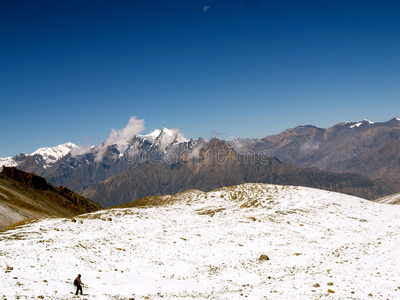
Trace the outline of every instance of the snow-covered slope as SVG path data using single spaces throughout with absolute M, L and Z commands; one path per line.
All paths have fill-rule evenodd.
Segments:
M 376 202 L 388 204 L 400 204 L 400 193 L 396 193 L 398 194 L 391 195 L 377 199 Z
M 400 267 L 399 256 L 400 207 L 381 204 L 341 194 L 308 188 L 253 184 L 244 184 L 207 193 L 192 191 L 174 196 L 159 197 L 157 201 L 159 205 L 109 210 L 81 216 L 74 222 L 69 219 L 46 219 L 2 234 L 0 242 L 0 264 L 4 270 L 0 275 L 0 294 L 9 299 L 21 298 L 70 299 L 74 288 L 72 283 L 78 272 L 83 276 L 85 299 L 130 299 L 135 293 L 135 299 L 266 299 L 319 299 L 327 297 L 331 299 L 395 299 L 400 297 L 398 278 Z M 259 260 L 261 255 L 267 255 L 270 260 Z
M 160 135 L 161 131 L 162 130 L 157 129 L 152 132 L 148 134 L 144 135 L 136 135 L 138 136 L 149 141 L 150 143 L 154 143 L 154 142 L 159 135 Z

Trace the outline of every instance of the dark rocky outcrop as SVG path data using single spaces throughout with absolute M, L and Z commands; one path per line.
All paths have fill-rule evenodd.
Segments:
M 55 191 L 54 187 L 47 183 L 45 179 L 35 174 L 22 171 L 14 167 L 3 167 L 1 173 L 9 178 L 18 182 L 28 187 L 34 188 L 35 189 L 44 191 L 45 190 L 50 190 Z

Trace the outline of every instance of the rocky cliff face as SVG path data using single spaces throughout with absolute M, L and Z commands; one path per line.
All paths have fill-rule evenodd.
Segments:
M 395 178 L 400 179 L 400 138 L 395 140 L 387 143 L 380 147 L 365 153 L 359 157 L 353 160 L 351 164 L 343 167 L 350 172 L 355 172 L 376 178 Z
M 47 183 L 45 179 L 35 174 L 31 173 L 27 173 L 18 169 L 14 167 L 4 167 L 1 173 L 2 174 L 11 179 L 16 181 L 25 186 L 35 189 L 43 191 L 47 190 L 51 191 L 55 191 L 54 187 Z

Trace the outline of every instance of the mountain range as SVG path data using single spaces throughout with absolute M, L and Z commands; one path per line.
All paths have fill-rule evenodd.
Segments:
M 285 162 L 294 166 L 307 167 L 315 167 L 322 170 L 334 172 L 350 172 L 364 175 L 372 179 L 385 178 L 393 178 L 400 179 L 400 118 L 394 118 L 386 122 L 373 122 L 366 120 L 359 122 L 342 122 L 332 127 L 325 129 L 309 125 L 296 127 L 285 131 L 279 134 L 253 140 L 245 139 L 239 140 L 234 146 L 237 151 L 244 152 L 258 153 L 265 151 Z
M 298 185 L 330 190 L 372 199 L 378 198 L 383 194 L 393 194 L 396 190 L 393 185 L 381 180 L 372 180 L 360 175 L 348 173 L 339 174 L 331 172 L 322 171 L 315 168 L 305 168 L 295 167 L 281 162 L 275 158 L 267 158 L 256 155 L 247 155 L 239 154 L 224 142 L 217 139 L 213 139 L 200 149 L 199 155 L 195 158 L 185 160 L 181 156 L 178 162 L 149 163 L 141 164 L 101 182 L 94 184 L 83 191 L 82 195 L 95 201 L 105 206 L 113 206 L 133 201 L 147 196 L 173 194 L 192 189 L 208 191 L 218 188 L 250 182 L 268 183 L 290 185 Z
M 75 191 L 80 192 L 89 186 L 97 182 L 102 181 L 112 176 L 120 173 L 131 168 L 136 165 L 148 162 L 161 163 L 166 155 L 180 155 L 184 152 L 189 153 L 193 152 L 203 144 L 204 140 L 200 138 L 196 141 L 186 139 L 178 131 L 165 128 L 162 130 L 157 130 L 147 135 L 136 135 L 130 140 L 122 145 L 117 141 L 110 145 L 105 142 L 97 146 L 93 146 L 89 148 L 79 147 L 73 143 L 68 143 L 52 148 L 42 148 L 28 155 L 23 153 L 14 157 L 0 158 L 0 164 L 7 166 L 15 166 L 25 171 L 34 173 L 44 177 L 51 183 L 57 186 L 60 185 L 67 186 Z
M 0 164 L 17 167 L 25 171 L 35 173 L 46 178 L 52 184 L 65 186 L 107 206 L 121 204 L 146 196 L 175 193 L 194 188 L 207 191 L 224 186 L 249 182 L 260 182 L 310 186 L 348 193 L 369 199 L 373 199 L 395 193 L 400 191 L 400 118 L 394 118 L 390 121 L 378 123 L 365 120 L 360 122 L 343 122 L 326 129 L 309 125 L 296 127 L 261 139 L 237 139 L 225 142 L 217 139 L 207 140 L 201 138 L 187 140 L 178 130 L 165 128 L 146 135 L 136 134 L 129 139 L 106 141 L 99 145 L 87 148 L 68 143 L 52 148 L 42 148 L 31 154 L 20 154 L 14 157 L 0 159 Z

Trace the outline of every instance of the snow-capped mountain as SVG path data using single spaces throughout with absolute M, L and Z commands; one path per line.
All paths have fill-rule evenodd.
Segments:
M 135 134 L 131 139 L 122 142 L 117 139 L 111 143 L 105 142 L 97 146 L 93 146 L 89 149 L 85 148 L 76 148 L 70 153 L 74 157 L 90 154 L 96 157 L 98 161 L 102 160 L 105 155 L 113 155 L 115 160 L 126 155 L 130 156 L 139 154 L 143 151 L 149 152 L 154 151 L 162 153 L 181 147 L 189 147 L 194 142 L 186 139 L 178 130 L 164 128 L 161 130 L 158 129 L 146 135 Z
M 111 176 L 118 174 L 136 165 L 145 163 L 151 161 L 155 163 L 162 163 L 166 155 L 169 159 L 176 158 L 186 152 L 189 153 L 200 146 L 207 141 L 200 139 L 196 141 L 187 139 L 176 129 L 163 128 L 162 130 L 156 130 L 146 135 L 135 134 L 131 137 L 124 132 L 117 132 L 101 144 L 89 148 L 79 147 L 74 144 L 68 143 L 54 147 L 41 148 L 31 154 L 20 154 L 11 158 L 0 159 L 0 162 L 7 166 L 15 166 L 25 171 L 32 172 L 44 177 L 51 183 L 57 186 L 62 185 L 67 186 L 76 191 L 80 191 L 84 188 L 96 182 L 104 180 Z
M 69 142 L 55 147 L 50 147 L 40 148 L 31 154 L 30 155 L 30 156 L 34 156 L 36 155 L 42 158 L 42 159 L 44 163 L 43 168 L 46 168 L 45 169 L 55 163 L 59 160 L 67 155 L 74 149 L 78 148 L 78 146 L 72 143 Z
M 148 146 L 148 151 L 156 151 L 161 153 L 165 153 L 169 151 L 172 151 L 177 148 L 191 148 L 194 144 L 192 140 L 187 139 L 177 130 L 164 128 L 161 130 L 158 129 L 146 135 L 136 135 L 132 140 L 128 146 L 125 152 L 136 153 L 141 151 L 140 147 L 147 143 Z
M 1 170 L 2 166 L 13 167 L 17 166 L 18 164 L 14 159 L 13 157 L 8 157 L 4 158 L 0 158 L 0 168 Z
M 173 196 L 161 196 L 137 203 L 144 206 L 109 210 L 83 215 L 74 219 L 44 219 L 1 234 L 0 243 L 0 264 L 5 268 L 0 274 L 0 290 L 5 299 L 69 299 L 76 288 L 71 284 L 78 273 L 82 275 L 84 298 L 107 299 L 278 299 L 397 299 L 400 292 L 398 277 L 400 266 L 399 254 L 400 207 L 377 203 L 346 195 L 308 188 L 257 184 L 245 184 L 204 193 L 194 190 Z
M 104 152 L 110 152 L 114 154 L 115 158 L 119 157 L 120 158 L 126 155 L 134 155 L 139 153 L 143 150 L 152 151 L 166 152 L 175 148 L 188 148 L 195 143 L 194 142 L 186 139 L 178 130 L 164 128 L 161 130 L 158 129 L 146 135 L 136 135 L 129 141 L 124 143 L 121 148 L 119 143 L 115 142 L 110 145 L 106 145 L 103 143 L 97 146 L 93 146 L 88 149 L 83 147 L 80 147 L 70 142 L 53 147 L 48 147 L 40 148 L 29 155 L 22 153 L 14 157 L 0 158 L 0 166 L 4 165 L 8 167 L 22 165 L 28 159 L 34 158 L 34 161 L 44 169 L 46 169 L 54 164 L 69 154 L 73 157 L 76 157 L 89 154 L 96 157 L 101 156 L 99 161 L 103 158 Z
M 164 128 L 161 130 L 158 129 L 146 135 L 136 135 L 129 141 L 123 144 L 115 142 L 110 145 L 101 144 L 97 146 L 93 146 L 89 148 L 81 147 L 69 142 L 64 144 L 53 147 L 48 147 L 40 148 L 29 155 L 22 153 L 14 157 L 0 158 L 0 166 L 19 166 L 23 165 L 28 158 L 31 162 L 34 157 L 33 161 L 44 170 L 53 165 L 68 155 L 74 158 L 88 155 L 97 158 L 99 162 L 106 153 L 114 157 L 114 159 L 121 159 L 125 155 L 129 156 L 141 154 L 143 150 L 148 151 L 155 151 L 163 153 L 179 148 L 190 148 L 196 143 L 191 140 L 187 140 L 178 130 Z
M 14 157 L 0 158 L 0 167 L 4 166 L 11 167 L 17 167 L 27 159 L 32 159 L 39 165 L 44 169 L 48 168 L 61 159 L 67 155 L 74 149 L 78 148 L 78 146 L 72 143 L 68 142 L 54 147 L 48 147 L 40 148 L 30 154 L 20 154 Z
M 153 149 L 154 148 L 156 147 L 165 152 L 169 147 L 181 144 L 188 143 L 189 141 L 180 132 L 176 130 L 172 130 L 167 128 L 163 128 L 162 130 L 157 129 L 149 134 L 147 135 L 137 135 L 137 138 L 140 138 L 147 141 L 152 144 Z

